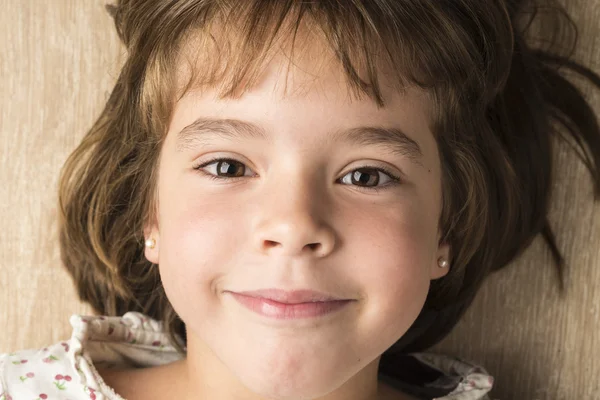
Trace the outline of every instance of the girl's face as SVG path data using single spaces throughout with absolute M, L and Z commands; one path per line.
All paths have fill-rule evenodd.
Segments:
M 158 266 L 168 298 L 187 327 L 188 348 L 187 361 L 204 393 L 216 398 L 314 398 L 359 398 L 376 387 L 379 356 L 406 332 L 421 311 L 432 279 L 441 278 L 447 271 L 437 266 L 438 256 L 448 257 L 448 246 L 439 246 L 438 220 L 441 210 L 441 176 L 437 146 L 428 125 L 429 104 L 424 94 L 411 89 L 404 95 L 393 92 L 382 80 L 386 107 L 380 110 L 370 98 L 352 101 L 338 66 L 313 69 L 309 62 L 291 68 L 284 96 L 286 59 L 274 58 L 257 85 L 235 100 L 217 100 L 214 91 L 190 92 L 177 103 L 162 150 L 158 177 L 158 210 L 156 222 L 147 226 L 145 236 L 156 240 L 156 247 L 146 250 L 146 257 Z M 352 301 L 321 317 L 287 313 L 288 319 L 262 315 L 241 304 L 233 293 L 274 288 L 288 290 L 310 289 Z M 275 308 L 256 303 L 267 312 Z

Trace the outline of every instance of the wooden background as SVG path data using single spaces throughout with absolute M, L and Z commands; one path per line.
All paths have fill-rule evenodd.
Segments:
M 88 313 L 89 309 L 77 301 L 70 279 L 61 268 L 56 235 L 56 188 L 60 167 L 98 115 L 124 59 L 124 54 L 102 0 L 0 0 L 0 157 L 0 353 L 19 349 L 41 347 L 70 336 L 69 316 L 73 313 Z M 491 397 L 495 399 L 600 400 L 600 293 L 596 289 L 600 281 L 600 204 L 592 202 L 591 182 L 583 166 L 571 152 L 563 149 L 556 154 L 558 162 L 551 221 L 558 232 L 559 247 L 564 251 L 569 267 L 567 275 L 568 293 L 563 299 L 558 294 L 555 272 L 547 249 L 539 237 L 524 256 L 507 269 L 489 278 L 473 306 L 452 334 L 433 349 L 472 360 L 485 366 L 497 380 Z M 568 8 L 580 27 L 580 45 L 578 59 L 600 72 L 600 0 L 569 0 Z M 582 86 L 600 113 L 600 94 Z

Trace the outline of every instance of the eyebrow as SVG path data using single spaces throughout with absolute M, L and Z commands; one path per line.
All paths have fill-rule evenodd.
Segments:
M 224 119 L 200 117 L 191 124 L 182 129 L 178 134 L 176 140 L 176 151 L 181 152 L 187 149 L 192 149 L 198 146 L 208 146 L 212 144 L 214 139 L 244 139 L 269 141 L 269 136 L 263 128 L 250 122 L 234 119 Z M 331 134 L 327 141 L 336 142 L 343 142 L 360 146 L 376 146 L 381 147 L 392 154 L 406 157 L 412 162 L 422 167 L 423 154 L 419 144 L 399 128 L 393 128 L 366 126 L 337 130 Z

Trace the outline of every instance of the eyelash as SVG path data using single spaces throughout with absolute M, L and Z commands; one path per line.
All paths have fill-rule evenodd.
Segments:
M 359 170 L 368 169 L 383 173 L 390 178 L 391 181 L 382 186 L 368 186 L 348 185 L 350 186 L 354 186 L 360 190 L 369 191 L 378 193 L 381 189 L 386 189 L 391 186 L 395 186 L 399 184 L 402 179 L 386 168 L 379 166 L 365 165 L 358 168 L 356 168 L 348 172 L 353 172 Z M 233 180 L 242 178 L 245 176 L 235 177 L 224 177 L 205 172 L 202 169 L 209 165 L 219 161 L 226 161 L 239 163 L 245 166 L 243 162 L 230 158 L 222 158 L 216 157 L 193 167 L 193 169 L 201 173 L 210 179 L 216 181 Z

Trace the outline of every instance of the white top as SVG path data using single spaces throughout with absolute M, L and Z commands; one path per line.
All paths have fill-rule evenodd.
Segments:
M 173 362 L 183 358 L 172 345 L 162 323 L 137 312 L 130 312 L 121 317 L 89 316 L 74 315 L 69 319 L 73 329 L 72 338 L 38 350 L 26 350 L 8 354 L 0 354 L 0 400 L 65 400 L 125 400 L 104 383 L 95 367 L 151 367 Z M 429 399 L 446 400 L 489 400 L 488 394 L 494 381 L 484 368 L 456 358 L 429 353 L 414 353 L 403 356 L 412 373 L 417 369 L 425 371 L 425 375 L 436 379 L 423 383 L 408 382 L 400 377 L 379 376 L 381 379 L 407 393 Z

